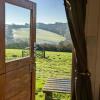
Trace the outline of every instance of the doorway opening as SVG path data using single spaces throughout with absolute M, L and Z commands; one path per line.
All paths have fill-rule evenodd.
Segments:
M 57 0 L 53 1 L 47 0 L 42 1 L 40 0 L 36 1 L 34 0 L 37 4 L 37 22 L 36 27 L 37 25 L 36 34 L 36 100 L 45 100 L 46 96 L 45 98 L 44 88 L 47 83 L 49 79 L 66 79 L 71 80 L 72 59 L 72 43 L 71 39 L 68 25 L 66 17 L 64 5 L 63 0 Z M 52 98 L 56 99 L 57 100 L 69 100 L 71 99 L 71 95 L 68 93 L 66 93 L 52 92 Z M 69 84 L 69 88 L 71 88 L 71 84 Z M 50 82 L 49 86 L 51 84 Z M 54 88 L 56 87 L 55 85 Z

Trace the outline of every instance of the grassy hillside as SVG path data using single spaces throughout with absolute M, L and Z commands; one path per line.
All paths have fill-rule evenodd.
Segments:
M 37 29 L 36 32 L 36 39 L 37 43 L 60 43 L 58 42 L 62 41 L 66 39 L 62 36 L 52 32 L 46 31 L 41 29 Z M 21 29 L 14 30 L 13 34 L 15 39 L 20 39 L 27 40 L 29 37 L 29 29 L 27 28 L 19 28 Z
M 59 43 L 59 42 L 64 40 L 65 38 L 62 36 L 55 33 L 44 30 L 40 29 L 37 29 L 37 33 L 36 37 L 37 43 L 42 43 L 46 42 L 47 43 Z

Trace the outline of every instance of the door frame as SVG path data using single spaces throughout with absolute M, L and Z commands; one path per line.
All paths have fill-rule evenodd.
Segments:
M 11 67 L 6 67 L 6 65 L 8 66 L 12 66 L 22 62 L 25 63 L 23 62 L 27 63 L 29 60 L 31 64 L 30 65 L 32 64 L 34 66 L 30 66 L 31 80 L 31 88 L 30 86 L 31 90 L 30 92 L 31 94 L 31 100 L 35 100 L 35 76 L 36 78 L 35 73 L 36 75 L 35 70 L 36 65 L 35 62 L 35 52 L 34 47 L 35 49 L 36 35 L 36 4 L 31 1 L 25 0 L 0 0 L 0 16 L 3 16 L 0 19 L 0 42 L 1 40 L 0 44 L 0 48 L 3 48 L 0 51 L 0 75 L 2 74 L 5 74 L 13 69 L 14 70 L 18 68 L 16 67 L 15 66 L 10 68 Z M 23 58 L 12 61 L 6 62 L 5 57 L 5 33 L 4 35 L 5 31 L 5 4 L 6 2 L 13 5 L 28 9 L 30 10 L 30 57 Z M 6 76 L 4 75 L 4 77 L 5 79 L 3 80 L 5 84 L 2 86 L 5 87 L 1 90 L 0 94 L 2 91 L 2 98 L 6 97 L 5 96 L 5 92 L 4 89 L 5 91 L 6 80 Z M 1 97 L 0 99 L 2 100 Z

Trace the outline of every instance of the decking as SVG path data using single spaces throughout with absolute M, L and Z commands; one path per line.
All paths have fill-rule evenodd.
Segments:
M 43 89 L 43 91 L 45 94 L 45 100 L 51 100 L 52 96 L 52 92 L 63 93 L 70 94 L 71 92 L 71 80 L 69 79 L 59 79 L 51 78 L 49 79 L 48 79 L 46 84 L 45 85 Z

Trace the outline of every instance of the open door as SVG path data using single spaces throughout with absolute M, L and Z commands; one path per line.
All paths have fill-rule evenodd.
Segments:
M 32 2 L 27 0 L 0 0 L 0 42 L 0 93 L 0 100 L 35 100 L 35 55 L 34 57 L 35 50 L 34 52 L 36 37 L 36 7 L 35 3 Z

